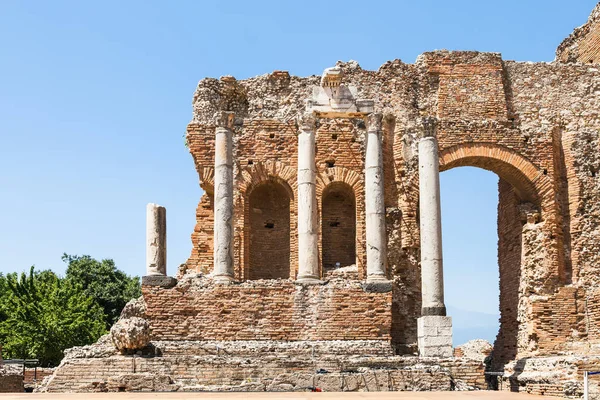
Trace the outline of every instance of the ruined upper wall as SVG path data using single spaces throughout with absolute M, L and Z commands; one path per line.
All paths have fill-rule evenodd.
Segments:
M 557 49 L 556 54 L 556 61 L 567 63 L 600 63 L 600 26 L 598 23 L 600 20 L 600 3 L 598 3 L 590 15 L 587 22 L 583 25 L 575 29 L 572 34 L 561 43 Z

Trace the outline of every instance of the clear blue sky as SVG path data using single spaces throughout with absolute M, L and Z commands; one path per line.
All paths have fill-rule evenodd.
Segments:
M 241 79 L 282 69 L 298 75 L 319 74 L 338 60 L 357 60 L 363 68 L 377 69 L 384 61 L 397 58 L 412 63 L 420 53 L 434 49 L 473 50 L 501 52 L 505 58 L 526 61 L 552 61 L 556 47 L 575 27 L 584 23 L 596 2 L 591 0 L 421 1 L 221 1 L 42 1 L 0 0 L 0 272 L 21 271 L 33 264 L 63 273 L 62 253 L 90 255 L 97 258 L 112 258 L 128 273 L 139 275 L 144 273 L 145 204 L 152 201 L 168 207 L 168 268 L 171 273 L 188 257 L 196 207 L 201 194 L 192 160 L 181 138 L 191 117 L 191 100 L 197 81 L 207 76 L 233 75 Z M 479 170 L 459 169 L 442 173 L 447 302 L 452 305 L 477 311 L 495 312 L 497 308 L 496 222 L 496 176 Z

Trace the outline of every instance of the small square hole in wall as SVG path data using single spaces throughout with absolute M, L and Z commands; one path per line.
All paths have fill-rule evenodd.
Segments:
M 329 168 L 333 168 L 335 165 L 335 161 L 333 160 L 329 160 L 325 162 L 328 169 Z
M 274 133 L 270 133 L 269 136 L 271 139 L 275 138 L 275 134 Z
M 266 223 L 265 221 L 264 227 L 268 229 L 273 229 L 274 227 L 274 222 L 267 221 Z
M 335 132 L 334 134 L 331 135 L 331 137 L 333 140 L 337 140 L 338 136 Z
M 253 160 L 248 160 L 247 164 L 249 165 L 253 165 Z

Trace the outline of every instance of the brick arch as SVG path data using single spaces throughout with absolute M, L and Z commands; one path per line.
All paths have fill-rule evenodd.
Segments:
M 551 197 L 552 183 L 543 171 L 526 158 L 513 150 L 499 145 L 486 143 L 482 144 L 474 144 L 470 143 L 449 147 L 440 152 L 440 171 L 448 170 L 455 167 L 470 166 L 482 168 L 493 172 L 513 186 L 517 194 L 522 201 L 530 202 L 542 206 L 542 211 L 549 212 L 554 202 Z
M 344 183 L 351 187 L 357 197 L 364 191 L 364 179 L 362 175 L 355 171 L 343 167 L 335 166 L 331 168 L 327 168 L 323 171 L 317 173 L 316 182 L 316 194 L 319 199 L 321 197 L 325 188 L 332 183 L 339 182 Z
M 532 163 L 528 158 L 509 148 L 491 143 L 468 143 L 443 149 L 440 153 L 440 172 L 456 167 L 467 166 L 479 167 L 493 172 L 500 177 L 498 215 L 498 261 L 500 280 L 500 328 L 494 344 L 493 354 L 498 363 L 515 358 L 528 341 L 526 320 L 532 316 L 519 316 L 518 312 L 520 305 L 532 292 L 551 293 L 565 281 L 565 254 L 560 250 L 563 246 L 563 236 L 557 221 L 557 204 L 555 198 L 553 182 L 546 171 Z M 544 241 L 543 260 L 533 263 L 526 258 L 527 251 L 539 252 L 540 248 L 528 247 L 527 232 L 539 232 Z M 529 221 L 525 228 L 519 205 L 526 202 L 531 203 L 540 208 L 542 220 Z M 544 287 L 535 287 L 528 275 L 522 271 L 535 268 L 540 280 L 544 282 Z
M 278 161 L 267 161 L 265 162 L 259 162 L 243 169 L 241 173 L 242 178 L 238 185 L 238 189 L 243 195 L 247 197 L 255 186 L 270 180 L 274 180 L 284 184 L 288 191 L 291 199 L 294 200 L 297 189 L 297 173 L 295 169 L 284 164 Z
M 297 184 L 297 173 L 295 169 L 278 161 L 266 161 L 253 164 L 242 169 L 240 174 L 241 178 L 237 182 L 240 195 L 236 204 L 236 210 L 242 218 L 236 218 L 236 232 L 244 232 L 236 238 L 236 263 L 236 273 L 241 280 L 250 278 L 250 230 L 244 227 L 249 226 L 250 216 L 250 206 L 249 202 L 252 192 L 263 184 L 270 182 L 274 182 L 281 185 L 288 194 L 290 201 L 290 215 L 289 219 L 290 237 L 290 251 L 289 256 L 290 270 L 289 277 L 295 277 L 297 266 L 297 206 L 296 202 Z
M 355 215 L 356 225 L 356 248 L 355 246 L 357 268 L 359 277 L 364 277 L 366 273 L 366 250 L 365 246 L 366 240 L 365 234 L 364 195 L 364 175 L 359 172 L 339 166 L 335 166 L 317 172 L 316 183 L 316 194 L 318 206 L 319 230 L 319 255 L 321 258 L 323 246 L 322 239 L 323 237 L 321 217 L 323 194 L 327 188 L 334 184 L 343 184 L 353 191 L 355 202 L 356 211 Z

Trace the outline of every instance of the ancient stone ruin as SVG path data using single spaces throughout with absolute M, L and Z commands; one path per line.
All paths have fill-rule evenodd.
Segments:
M 148 205 L 148 268 L 142 284 L 143 298 L 126 308 L 121 322 L 96 345 L 72 350 L 46 384 L 47 391 L 190 390 L 372 390 L 439 390 L 488 388 L 484 371 L 504 371 L 503 389 L 569 396 L 581 396 L 581 371 L 600 368 L 600 72 L 597 65 L 600 33 L 597 6 L 589 22 L 564 41 L 553 63 L 526 63 L 503 60 L 498 53 L 427 51 L 411 65 L 394 59 L 372 72 L 351 61 L 328 68 L 319 76 L 295 77 L 282 70 L 241 81 L 229 76 L 201 80 L 193 97 L 193 118 L 187 129 L 187 140 L 204 193 L 198 204 L 191 256 L 172 278 L 166 271 L 166 212 L 161 206 Z M 499 175 L 498 258 L 500 273 L 500 329 L 491 351 L 479 342 L 453 351 L 451 318 L 444 304 L 439 185 L 439 171 L 469 165 L 492 171 Z

